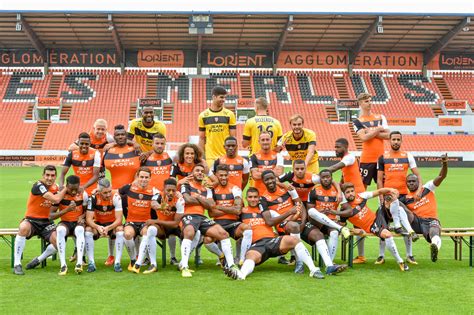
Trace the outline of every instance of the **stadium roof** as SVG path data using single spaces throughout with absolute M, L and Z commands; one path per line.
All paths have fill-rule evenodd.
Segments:
M 347 12 L 354 9 L 353 5 L 345 9 L 320 6 L 320 10 L 339 9 L 338 13 L 311 13 L 305 12 L 281 13 L 286 7 L 278 4 L 273 8 L 264 7 L 267 13 L 251 12 L 254 7 L 249 7 L 247 13 L 216 13 L 222 8 L 222 4 L 215 4 L 215 11 L 208 11 L 213 18 L 214 34 L 200 36 L 190 35 L 188 31 L 190 12 L 186 12 L 185 8 L 180 11 L 185 13 L 162 13 L 171 11 L 175 6 L 164 6 L 162 11 L 151 13 L 122 12 L 124 1 L 117 1 L 117 6 L 110 5 L 111 11 L 105 12 L 102 5 L 87 11 L 76 3 L 68 7 L 69 1 L 62 5 L 34 1 L 35 5 L 26 7 L 22 1 L 16 6 L 19 10 L 13 10 L 15 4 L 5 3 L 0 9 L 0 49 L 19 49 L 58 48 L 75 49 L 120 48 L 128 50 L 149 49 L 187 49 L 218 50 L 226 49 L 239 50 L 307 50 L 312 51 L 353 50 L 359 48 L 364 51 L 395 51 L 406 52 L 410 51 L 425 52 L 442 47 L 443 51 L 474 51 L 474 15 L 471 4 L 464 15 L 453 12 L 467 7 L 459 5 L 445 14 L 439 13 L 442 8 L 431 5 L 432 14 L 409 13 L 410 8 L 415 12 L 421 11 L 417 4 L 398 13 L 394 12 L 396 8 L 381 4 L 379 13 L 367 13 Z M 144 1 L 125 1 L 130 5 L 136 3 L 135 11 L 141 10 L 140 4 Z M 16 31 L 15 27 L 20 19 L 24 26 L 22 31 Z M 295 0 L 294 10 L 301 10 L 301 1 Z M 373 26 L 383 26 L 383 33 L 376 32 Z M 228 10 L 239 11 L 238 7 L 230 5 Z M 360 7 L 359 11 L 374 7 L 366 5 Z M 306 6 L 306 11 L 314 10 L 315 6 Z M 95 1 L 100 4 L 111 1 Z M 114 9 L 116 13 L 111 14 L 111 22 L 109 15 Z M 452 0 L 457 3 L 466 1 Z M 378 23 L 379 15 L 383 19 Z M 150 10 L 159 9 L 152 6 Z M 86 4 L 92 1 L 83 0 Z

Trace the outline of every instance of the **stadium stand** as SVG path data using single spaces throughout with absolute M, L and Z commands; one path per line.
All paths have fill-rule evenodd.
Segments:
M 154 97 L 161 98 L 168 107 L 170 118 L 183 124 L 187 128 L 168 128 L 168 141 L 173 142 L 186 142 L 189 136 L 197 133 L 197 115 L 208 106 L 211 99 L 211 88 L 216 85 L 224 85 L 229 91 L 226 104 L 235 107 L 236 100 L 265 97 L 270 100 L 270 113 L 281 121 L 284 129 L 288 129 L 288 118 L 296 112 L 310 118 L 305 121 L 306 127 L 315 130 L 318 136 L 318 150 L 333 150 L 334 139 L 342 136 L 350 139 L 350 150 L 357 149 L 348 124 L 332 124 L 337 118 L 334 113 L 334 102 L 338 99 L 354 99 L 357 94 L 366 91 L 374 95 L 374 111 L 382 113 L 389 118 L 435 117 L 431 106 L 440 104 L 444 99 L 437 81 L 412 72 L 377 72 L 357 71 L 350 77 L 346 71 L 279 71 L 275 74 L 268 70 L 216 72 L 204 77 L 189 75 L 173 70 L 150 72 L 142 70 L 126 70 L 123 75 L 116 70 L 91 70 L 62 70 L 45 75 L 38 71 L 25 71 L 5 72 L 0 76 L 1 114 L 5 117 L 6 131 L 1 144 L 3 149 L 25 149 L 30 147 L 37 125 L 27 121 L 32 119 L 31 113 L 36 97 L 62 97 L 63 110 L 60 119 L 68 122 L 49 124 L 42 149 L 64 149 L 82 131 L 100 117 L 106 118 L 111 126 L 120 123 L 124 124 L 136 114 L 134 105 L 139 98 Z M 451 150 L 466 151 L 472 148 L 470 138 L 462 135 L 407 136 L 406 147 L 410 150 L 446 150 L 446 139 Z M 472 73 L 434 73 L 442 77 L 452 98 L 466 100 L 472 105 L 474 99 L 472 95 L 473 77 Z M 418 149 L 410 138 L 427 140 L 418 142 Z M 242 124 L 238 128 L 239 138 L 242 131 Z

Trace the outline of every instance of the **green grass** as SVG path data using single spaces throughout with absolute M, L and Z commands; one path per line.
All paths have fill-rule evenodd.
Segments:
M 203 249 L 205 264 L 196 270 L 192 279 L 183 279 L 174 267 L 169 266 L 150 276 L 131 274 L 127 272 L 117 274 L 102 264 L 106 257 L 106 240 L 96 241 L 96 260 L 99 268 L 96 273 L 77 276 L 72 272 L 65 277 L 57 277 L 59 266 L 57 261 L 48 261 L 47 268 L 28 271 L 25 277 L 13 276 L 10 267 L 10 248 L 0 240 L 0 310 L 1 314 L 20 313 L 82 313 L 86 312 L 97 313 L 147 313 L 156 312 L 179 313 L 317 313 L 433 313 L 472 313 L 474 302 L 473 270 L 468 267 L 467 248 L 464 246 L 464 261 L 453 261 L 453 242 L 448 238 L 444 238 L 439 261 L 434 264 L 429 259 L 429 247 L 423 239 L 414 245 L 414 252 L 420 264 L 407 273 L 401 273 L 392 257 L 387 253 L 387 263 L 381 266 L 372 265 L 378 253 L 378 240 L 371 238 L 366 241 L 366 255 L 370 259 L 367 264 L 357 266 L 343 274 L 320 281 L 309 278 L 307 273 L 303 276 L 293 275 L 291 267 L 277 265 L 275 258 L 258 267 L 245 282 L 229 281 L 215 265 L 215 259 Z M 474 226 L 473 201 L 472 202 L 474 169 L 459 169 L 449 169 L 449 175 L 437 192 L 440 220 L 444 227 Z M 23 216 L 28 194 L 33 182 L 41 176 L 41 168 L 0 168 L 0 227 L 16 227 Z M 39 254 L 39 240 L 34 238 L 27 242 L 23 264 Z M 420 169 L 423 177 L 426 181 L 437 175 L 438 169 Z M 396 239 L 397 244 L 402 256 L 405 252 L 402 239 Z M 68 255 L 72 252 L 73 243 L 69 242 Z M 371 209 L 376 210 L 376 201 L 372 200 Z M 123 266 L 128 254 L 124 252 Z

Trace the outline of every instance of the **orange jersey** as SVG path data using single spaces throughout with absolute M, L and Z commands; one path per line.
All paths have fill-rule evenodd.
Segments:
M 61 221 L 68 222 L 77 222 L 80 216 L 84 214 L 85 208 L 88 202 L 88 196 L 86 192 L 82 193 L 84 194 L 79 194 L 72 196 L 66 193 L 66 194 L 59 204 L 58 206 L 60 211 L 64 210 L 69 206 L 72 201 L 74 201 L 76 205 L 75 209 L 61 216 Z
M 171 177 L 176 177 L 178 181 L 190 175 L 195 165 L 193 162 L 191 165 L 189 165 L 182 163 L 176 163 L 172 165 Z
M 87 210 L 94 212 L 94 221 L 102 224 L 111 223 L 115 221 L 115 212 L 123 211 L 122 206 L 122 201 L 120 196 L 116 190 L 112 192 L 113 197 L 109 200 L 104 200 L 99 193 L 91 196 L 88 203 Z
M 98 150 L 102 155 L 104 147 L 109 143 L 114 142 L 113 139 L 113 138 L 110 134 L 106 133 L 103 137 L 99 138 L 97 138 L 93 130 L 89 134 L 91 141 L 91 148 Z
M 416 163 L 413 157 L 409 153 L 402 151 L 396 152 L 386 152 L 379 158 L 378 163 L 378 170 L 384 172 L 384 183 L 383 187 L 393 188 L 398 190 L 400 194 L 408 194 L 408 189 L 406 183 L 406 177 L 409 169 L 416 168 Z
M 184 196 L 184 194 L 188 194 L 192 197 L 200 195 L 208 199 L 212 199 L 212 191 L 196 181 L 192 180 L 189 184 L 185 184 L 181 186 L 181 192 Z M 205 208 L 200 205 L 193 205 L 185 204 L 184 211 L 185 214 L 191 214 L 204 215 Z
M 250 157 L 250 169 L 257 168 L 262 171 L 269 170 L 274 170 L 278 166 L 284 167 L 283 156 L 280 154 L 273 151 L 269 153 L 265 153 L 261 150 Z M 262 180 L 260 179 L 253 179 L 253 187 L 257 188 L 261 196 L 265 192 L 266 188 Z
M 360 160 L 361 163 L 376 163 L 378 159 L 384 152 L 384 145 L 383 140 L 375 137 L 362 143 L 362 152 Z M 388 128 L 388 126 L 385 117 L 382 115 L 377 114 L 373 114 L 369 116 L 361 116 L 353 121 L 355 131 L 357 132 L 364 129 L 371 130 L 379 126 L 383 126 L 384 128 Z
M 167 197 L 162 192 L 158 198 L 158 202 L 162 207 L 156 211 L 159 220 L 164 221 L 174 221 L 175 214 L 184 214 L 184 199 L 175 195 L 170 202 Z
M 132 183 L 134 179 L 136 172 L 140 166 L 139 155 L 135 150 L 133 146 L 127 146 L 121 147 L 116 146 L 105 152 L 103 159 L 103 164 L 110 173 L 111 174 L 112 186 L 113 189 L 117 189 L 125 185 Z
M 290 210 L 295 204 L 293 200 L 298 198 L 297 192 L 295 190 L 289 191 L 281 187 L 277 187 L 275 192 L 272 193 L 267 190 L 263 194 L 260 199 L 260 205 L 261 211 L 273 211 L 279 215 L 283 214 Z M 279 226 L 277 228 L 277 232 L 284 232 L 284 229 Z
M 101 157 L 99 151 L 89 147 L 88 153 L 84 154 L 80 153 L 79 149 L 73 151 L 69 153 L 64 162 L 63 165 L 67 167 L 72 167 L 74 171 L 74 174 L 80 178 L 80 185 L 82 186 L 86 184 L 93 176 L 94 168 L 100 168 L 101 164 Z M 94 183 L 85 190 L 89 195 L 96 187 L 98 183 Z
M 172 164 L 172 160 L 169 156 L 168 153 L 164 152 L 160 154 L 153 152 L 143 164 L 143 166 L 150 168 L 152 174 L 151 178 L 150 185 L 156 188 L 161 191 L 163 190 L 164 186 L 164 181 L 169 178 L 171 174 Z
M 128 184 L 119 189 L 119 194 L 126 197 L 126 201 L 128 213 L 126 220 L 126 222 L 144 222 L 150 219 L 154 210 L 150 207 L 153 200 L 157 200 L 159 195 L 159 191 L 153 187 L 149 186 L 145 188 L 141 188 L 137 186 L 132 184 Z
M 298 178 L 293 172 L 289 172 L 279 177 L 280 182 L 289 182 L 296 190 L 299 196 L 302 201 L 308 201 L 308 195 L 315 185 L 315 184 L 319 182 L 319 176 L 311 174 L 310 172 L 306 172 L 302 179 Z
M 48 187 L 42 181 L 37 181 L 33 186 L 30 193 L 27 203 L 27 209 L 25 217 L 29 218 L 42 219 L 49 219 L 50 209 L 53 203 L 42 196 L 48 192 L 55 194 L 58 192 L 59 188 L 56 184 L 54 184 Z
M 351 207 L 353 208 L 353 212 L 352 216 L 348 219 L 354 226 L 359 228 L 363 230 L 368 233 L 371 233 L 371 227 L 375 221 L 376 217 L 375 213 L 370 210 L 367 205 L 367 199 L 369 196 L 367 192 L 363 193 L 357 194 L 353 202 L 348 202 Z
M 355 156 L 348 153 L 343 157 L 341 161 L 345 166 L 341 169 L 343 176 L 343 182 L 345 183 L 349 182 L 353 184 L 355 189 L 355 193 L 360 193 L 365 191 L 365 189 L 359 169 L 359 164 Z
M 336 211 L 340 203 L 337 200 L 338 192 L 335 186 L 331 185 L 329 189 L 325 189 L 322 185 L 316 185 L 313 190 L 309 193 L 308 204 L 315 204 L 315 209 L 320 212 L 324 212 L 326 210 L 331 210 Z M 332 214 L 326 214 L 332 220 L 336 220 L 336 216 Z
M 228 179 L 229 183 L 234 185 L 242 189 L 243 179 L 243 174 L 249 174 L 250 165 L 248 161 L 240 156 L 236 156 L 235 158 L 231 158 L 224 156 L 215 160 L 215 161 L 211 170 L 212 174 L 216 173 L 217 166 L 220 164 L 224 164 L 228 166 L 229 170 L 228 175 Z
M 414 192 L 409 192 L 406 197 L 407 198 L 401 201 L 404 202 L 408 209 L 412 211 L 416 215 L 421 218 L 425 218 L 438 219 L 437 208 L 437 203 L 434 191 L 436 187 L 432 181 L 428 181 L 424 186 L 422 193 L 422 197 L 419 201 L 415 202 L 414 199 Z
M 272 238 L 276 236 L 271 226 L 267 225 L 263 217 L 259 208 L 257 207 L 248 207 L 244 207 L 240 216 L 242 222 L 250 226 L 252 230 L 252 243 L 254 243 L 261 239 L 266 238 Z
M 242 198 L 242 193 L 241 189 L 237 186 L 229 183 L 226 187 L 219 185 L 212 189 L 213 198 L 216 203 L 216 205 L 226 207 L 232 207 L 234 204 L 235 198 Z M 238 220 L 238 216 L 234 214 L 226 214 L 212 218 L 215 220 Z

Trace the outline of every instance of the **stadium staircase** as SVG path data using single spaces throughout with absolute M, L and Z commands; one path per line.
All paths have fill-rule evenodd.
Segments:
M 154 76 L 147 76 L 146 91 L 146 97 L 152 98 L 157 96 L 158 84 L 158 77 Z
M 348 124 L 348 126 L 357 150 L 360 151 L 362 150 L 362 142 L 357 135 L 354 129 L 354 127 L 352 122 L 351 120 Z
M 444 113 L 442 109 L 441 105 L 437 104 L 433 104 L 435 105 L 431 105 L 431 108 L 435 116 L 436 117 L 440 117 L 438 116 L 444 115 Z
M 249 99 L 253 98 L 252 89 L 251 79 L 250 76 L 245 76 L 239 75 L 238 78 L 239 78 L 240 88 L 240 92 L 241 97 L 245 99 Z
M 346 82 L 343 77 L 335 77 L 334 79 L 336 83 L 336 87 L 340 98 L 343 99 L 349 99 L 350 97 L 349 92 L 347 88 Z
M 32 142 L 30 146 L 30 149 L 42 149 L 46 135 L 48 128 L 51 123 L 51 121 L 47 120 L 41 120 L 37 122 L 36 129 Z
M 334 104 L 328 104 L 326 105 L 325 106 L 326 114 L 327 114 L 329 122 L 338 122 L 338 117 L 336 107 Z
M 33 120 L 33 112 L 35 105 L 34 103 L 29 103 L 24 120 L 30 121 Z
M 58 97 L 61 84 L 63 76 L 57 75 L 53 75 L 51 79 L 49 87 L 47 96 L 50 97 Z
M 136 118 L 137 106 L 137 101 L 134 101 L 130 103 L 129 118 L 129 120 L 132 120 Z
M 65 104 L 62 104 L 60 112 L 60 120 L 65 121 L 69 121 L 71 116 L 72 109 L 72 105 L 68 103 L 63 103 Z
M 440 77 L 436 78 L 434 78 L 434 80 L 439 89 L 440 92 L 444 99 L 445 100 L 452 100 L 454 99 L 448 87 L 444 78 Z

